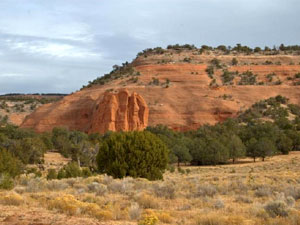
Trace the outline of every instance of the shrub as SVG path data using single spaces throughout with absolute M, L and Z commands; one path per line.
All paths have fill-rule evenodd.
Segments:
M 56 209 L 63 213 L 65 213 L 69 215 L 75 215 L 79 213 L 80 211 L 81 202 L 77 200 L 71 195 L 65 195 L 67 196 L 58 197 L 53 200 L 50 201 L 49 208 L 52 209 Z
M 65 178 L 80 177 L 82 176 L 82 172 L 80 168 L 76 162 L 71 162 L 69 163 L 61 169 L 58 173 L 58 179 Z
M 221 61 L 219 59 L 215 58 L 211 60 L 211 64 L 217 68 L 219 69 L 222 68 L 221 63 Z
M 274 63 L 272 61 L 266 60 L 264 64 L 267 65 L 272 65 Z
M 237 65 L 238 64 L 238 60 L 235 58 L 233 58 L 232 61 L 232 65 Z
M 201 185 L 197 186 L 196 191 L 194 195 L 196 197 L 202 197 L 206 196 L 213 197 L 217 192 L 216 188 L 215 187 L 215 186 L 207 184 L 208 185 Z
M 185 174 L 186 171 L 180 167 L 177 168 L 179 169 L 177 169 L 180 174 Z
M 24 200 L 22 196 L 16 193 L 12 193 L 14 192 L 10 193 L 9 193 L 3 196 L 0 196 L 0 203 L 4 205 L 11 205 L 18 206 L 24 203 Z
M 154 85 L 158 86 L 160 83 L 159 79 L 157 78 L 155 78 L 153 77 L 151 82 L 148 84 L 153 85 Z
M 111 211 L 107 210 L 102 210 L 97 204 L 93 203 L 88 203 L 82 202 L 76 199 L 75 198 L 74 196 L 70 195 L 65 195 L 56 198 L 52 200 L 50 200 L 49 205 L 48 203 L 50 209 L 55 209 L 63 213 L 70 215 L 76 215 L 80 214 L 85 215 L 89 215 L 98 219 L 103 220 L 109 220 L 113 219 L 113 215 Z
M 141 214 L 141 210 L 138 203 L 132 203 L 130 207 L 128 213 L 131 220 L 138 220 L 140 218 Z
M 32 178 L 34 179 L 30 179 L 27 184 L 26 188 L 26 192 L 38 192 L 42 191 L 46 189 L 46 181 L 44 179 L 38 178 Z
M 190 58 L 187 57 L 182 60 L 185 62 L 191 63 L 189 62 L 191 62 L 191 58 Z
M 258 188 L 255 192 L 255 196 L 258 197 L 267 197 L 271 195 L 272 193 L 270 189 L 271 188 L 265 187 L 262 187 Z
M 246 71 L 248 72 L 245 72 L 241 74 L 240 75 L 241 78 L 238 84 L 239 85 L 255 85 L 256 83 L 256 79 L 257 75 L 255 75 L 250 71 Z
M 224 85 L 232 84 L 233 79 L 234 81 L 235 74 L 234 72 L 230 72 L 227 70 L 226 70 L 222 73 L 224 74 L 220 77 L 222 77 L 222 81 Z
M 114 133 L 102 141 L 97 158 L 98 169 L 100 173 L 105 173 L 114 177 L 115 178 L 122 178 L 126 176 L 146 178 L 150 180 L 162 179 L 162 174 L 167 167 L 168 159 L 168 150 L 165 144 L 156 136 L 148 131 L 140 132 L 134 131 L 136 132 L 118 133 Z
M 156 196 L 161 197 L 168 199 L 174 199 L 175 197 L 175 189 L 174 184 L 168 183 L 166 184 L 158 184 L 154 186 L 154 191 L 156 195 Z
M 0 175 L 0 189 L 3 189 L 10 190 L 14 187 L 14 183 L 12 178 L 11 178 L 9 174 L 5 173 L 4 173 Z
M 288 208 L 285 202 L 276 200 L 277 201 L 272 201 L 270 202 L 264 207 L 267 213 L 272 217 L 281 216 L 279 217 L 284 217 L 288 216 Z
M 65 181 L 55 180 L 52 180 L 48 181 L 46 185 L 48 190 L 53 191 L 59 191 L 67 189 L 69 186 Z
M 297 78 L 295 79 L 300 78 L 300 73 L 297 73 L 297 75 L 296 73 L 294 77 Z
M 214 208 L 219 209 L 224 208 L 225 207 L 224 203 L 221 199 L 217 199 L 214 204 Z
M 137 196 L 136 195 L 136 200 L 140 206 L 144 208 L 145 209 L 158 209 L 160 206 L 159 201 L 157 201 L 155 197 L 149 195 L 149 194 L 142 193 Z
M 159 221 L 162 221 L 160 222 L 170 224 L 174 221 L 173 220 L 172 216 L 168 213 L 164 212 L 159 212 L 161 213 L 156 213 L 157 218 L 158 216 Z
M 213 79 L 214 71 L 214 67 L 213 66 L 209 66 L 209 68 L 208 66 L 206 70 L 205 70 L 210 78 Z
M 3 173 L 5 173 L 10 176 L 13 177 L 18 176 L 16 175 L 20 174 L 22 165 L 20 161 L 16 158 L 8 151 L 4 149 L 0 149 L 0 174 Z
M 57 173 L 55 169 L 48 169 L 47 180 L 57 179 Z
M 286 201 L 285 199 L 287 205 L 289 206 L 287 207 L 293 207 L 295 204 L 295 199 L 291 196 L 286 197 Z
M 57 179 L 62 179 L 66 177 L 66 171 L 64 169 L 60 169 L 58 172 L 57 177 Z
M 176 172 L 175 171 L 175 167 L 173 165 L 169 165 L 167 169 L 172 173 Z
M 89 168 L 83 168 L 81 172 L 82 177 L 86 177 L 85 178 L 92 176 L 92 173 Z
M 286 188 L 284 192 L 286 196 L 292 196 L 295 200 L 299 200 L 300 198 L 300 186 L 290 186 Z
M 147 215 L 145 216 L 144 217 L 144 218 L 138 222 L 138 225 L 154 225 L 158 223 L 159 221 L 156 215 Z
M 207 215 L 201 216 L 195 219 L 195 225 L 224 225 L 228 224 L 225 218 L 218 216 L 220 215 L 214 214 L 210 214 L 212 215 Z
M 245 196 L 237 196 L 235 200 L 237 202 L 246 203 L 249 204 L 254 202 L 249 198 Z

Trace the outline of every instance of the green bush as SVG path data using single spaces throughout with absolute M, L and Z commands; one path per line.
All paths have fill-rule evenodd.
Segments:
M 92 173 L 89 168 L 83 168 L 82 171 L 82 176 L 86 178 L 87 177 L 93 176 L 92 175 Z
M 61 179 L 66 178 L 66 171 L 64 169 L 60 169 L 58 172 L 57 177 L 57 179 Z
M 209 68 L 208 66 L 206 70 L 205 70 L 210 78 L 213 79 L 214 71 L 214 67 L 213 66 L 209 66 Z
M 114 177 L 115 178 L 122 178 L 126 176 L 137 177 L 142 177 L 151 180 L 162 179 L 162 174 L 167 167 L 168 159 L 168 150 L 165 144 L 156 136 L 147 131 L 142 132 L 134 131 L 136 132 L 118 133 L 113 133 L 108 137 L 104 139 L 100 145 L 99 151 L 97 158 L 98 169 L 100 173 L 105 173 Z
M 47 180 L 57 179 L 58 175 L 55 169 L 49 169 L 48 172 L 47 176 Z
M 49 170 L 48 173 L 47 180 L 49 175 L 49 179 L 56 179 L 55 176 L 57 177 L 57 179 L 69 178 L 84 177 L 88 177 L 93 175 L 89 169 L 90 168 L 85 168 L 81 169 L 76 162 L 70 162 L 58 171 L 57 175 L 56 175 L 56 171 Z
M 294 77 L 297 78 L 295 79 L 300 78 L 300 73 L 297 73 L 297 75 L 296 73 Z
M 22 166 L 21 162 L 16 158 L 8 151 L 4 149 L 0 149 L 0 174 L 8 174 L 9 176 L 14 177 L 20 174 Z
M 65 177 L 61 177 L 64 178 L 81 177 L 82 176 L 82 172 L 80 168 L 76 162 L 71 162 L 69 163 L 61 169 L 61 170 L 65 171 L 58 174 L 64 174 Z
M 221 63 L 221 61 L 219 59 L 215 58 L 211 60 L 211 64 L 217 68 L 218 69 L 222 68 Z
M 256 83 L 256 79 L 257 75 L 255 75 L 250 71 L 246 71 L 248 72 L 245 72 L 239 75 L 241 78 L 238 84 L 239 85 L 255 85 Z
M 0 175 L 0 189 L 4 189 L 9 190 L 13 189 L 14 185 L 13 179 L 12 178 L 9 174 L 5 173 L 1 174 Z
M 224 74 L 220 77 L 222 77 L 222 81 L 224 85 L 232 85 L 233 83 L 234 77 L 235 79 L 235 74 L 234 72 L 230 72 L 226 70 L 222 73 Z
M 238 64 L 238 60 L 235 58 L 232 59 L 232 64 L 233 66 Z

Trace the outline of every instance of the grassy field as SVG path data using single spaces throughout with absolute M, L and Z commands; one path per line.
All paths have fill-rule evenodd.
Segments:
M 300 225 L 300 152 L 291 152 L 290 155 L 272 157 L 263 162 L 252 163 L 250 159 L 246 159 L 238 164 L 209 167 L 184 167 L 179 171 L 165 173 L 163 181 L 150 182 L 144 179 L 136 179 L 128 178 L 121 180 L 102 175 L 86 178 L 77 178 L 48 181 L 44 178 L 36 178 L 32 175 L 23 176 L 18 179 L 16 187 L 11 191 L 0 191 L 0 224 L 8 225 L 19 224 L 33 224 L 37 225 L 56 224 L 137 224 L 141 225 L 162 224 L 217 225 L 229 224 L 244 225 L 259 225 L 263 224 L 282 225 L 290 224 L 295 225 Z

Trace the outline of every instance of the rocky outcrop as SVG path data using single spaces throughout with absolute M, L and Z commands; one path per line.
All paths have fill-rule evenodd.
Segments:
M 147 127 L 148 120 L 149 110 L 145 101 L 141 96 L 134 92 L 130 96 L 128 90 L 121 90 L 117 93 L 111 93 L 107 92 L 97 101 L 92 117 L 91 126 L 88 132 L 93 133 L 97 132 L 104 133 L 109 130 L 112 131 L 123 131 L 142 130 Z
M 78 130 L 88 133 L 99 132 L 103 133 L 108 130 L 118 131 L 123 130 L 141 130 L 147 126 L 165 125 L 175 130 L 186 130 L 196 129 L 205 124 L 214 124 L 223 121 L 228 118 L 235 117 L 258 101 L 279 95 L 286 96 L 291 104 L 300 104 L 300 79 L 296 76 L 300 71 L 300 55 L 277 55 L 273 56 L 263 55 L 209 55 L 186 51 L 181 53 L 173 52 L 167 55 L 156 54 L 138 57 L 132 64 L 134 69 L 139 75 L 133 75 L 125 74 L 119 78 L 108 81 L 103 85 L 94 85 L 89 88 L 85 88 L 65 97 L 61 101 L 41 106 L 33 113 L 26 118 L 21 127 L 32 128 L 39 132 L 50 131 L 55 127 L 66 127 L 72 130 Z M 250 70 L 255 76 L 256 84 L 252 85 L 239 85 L 241 74 Z M 207 69 L 215 58 L 219 59 L 224 68 L 220 69 L 215 68 L 213 79 L 207 74 Z M 225 69 L 234 73 L 234 78 L 231 84 L 223 84 L 223 74 Z M 233 57 L 239 61 L 238 65 L 232 66 Z M 193 63 L 183 62 L 186 57 L 191 58 Z M 153 83 L 154 79 L 160 82 Z M 214 80 L 216 85 L 211 85 Z M 161 63 L 163 59 L 167 63 Z
M 26 128 L 33 128 L 35 131 L 40 132 L 50 131 L 55 127 L 64 127 L 73 130 L 79 130 L 88 133 L 94 133 L 98 132 L 103 133 L 107 131 L 124 131 L 143 130 L 148 124 L 148 120 L 149 110 L 147 105 L 142 96 L 134 92 L 130 95 L 127 89 L 121 89 L 118 93 L 104 92 L 93 93 L 93 95 L 83 95 L 79 92 L 66 97 L 61 101 L 38 108 L 34 113 L 26 117 L 21 127 Z

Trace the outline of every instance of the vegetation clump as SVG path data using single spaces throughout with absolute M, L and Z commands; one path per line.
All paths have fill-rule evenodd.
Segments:
M 239 80 L 238 85 L 255 85 L 257 84 L 256 81 L 257 83 L 256 79 L 257 75 L 255 75 L 250 71 L 246 71 L 248 72 L 245 72 L 239 75 L 240 77 L 240 82 Z
M 226 85 L 233 85 L 233 81 L 235 77 L 235 75 L 238 73 L 232 72 L 227 71 L 229 70 L 224 70 L 222 76 L 221 76 L 223 84 Z
M 136 177 L 142 177 L 151 180 L 162 179 L 162 174 L 167 167 L 168 159 L 168 151 L 166 145 L 157 137 L 149 132 L 139 132 L 118 133 L 113 133 L 103 140 L 100 144 L 99 152 L 97 156 L 97 163 L 99 172 L 108 174 L 116 178 L 122 178 L 127 176 Z
M 124 77 L 135 76 L 139 76 L 140 74 L 140 73 L 135 71 L 132 65 L 127 62 L 126 62 L 122 64 L 122 66 L 115 65 L 114 64 L 113 69 L 109 74 L 105 74 L 104 76 L 96 78 L 95 80 L 88 82 L 90 83 L 86 86 L 83 86 L 83 88 L 88 88 L 93 86 L 94 85 L 103 85 L 113 80 L 115 80 Z

